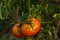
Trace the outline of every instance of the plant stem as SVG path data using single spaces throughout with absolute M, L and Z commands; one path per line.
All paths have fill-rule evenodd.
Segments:
M 43 25 L 43 23 L 47 24 L 48 23 L 53 23 L 51 22 L 41 22 Z
M 19 6 L 17 6 L 15 13 L 15 18 L 16 18 L 18 23 L 20 23 L 21 22 L 19 16 L 18 17 Z
M 30 0 L 27 0 L 27 2 L 28 12 L 30 15 Z

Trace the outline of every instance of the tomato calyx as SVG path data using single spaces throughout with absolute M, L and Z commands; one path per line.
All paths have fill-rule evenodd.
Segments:
M 21 24 L 23 23 L 19 24 L 18 28 L 19 27 L 20 29 L 23 24 Z

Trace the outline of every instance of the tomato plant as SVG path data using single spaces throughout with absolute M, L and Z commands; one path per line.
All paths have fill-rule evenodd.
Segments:
M 24 36 L 21 32 L 19 26 L 19 24 L 15 24 L 12 29 L 12 33 L 15 37 L 20 38 L 24 37 Z
M 34 18 L 30 18 L 28 19 L 32 22 L 29 24 L 26 23 L 22 25 L 21 30 L 22 34 L 24 34 L 26 36 L 32 36 L 36 34 L 40 29 L 41 28 L 40 25 L 40 21 L 38 19 Z

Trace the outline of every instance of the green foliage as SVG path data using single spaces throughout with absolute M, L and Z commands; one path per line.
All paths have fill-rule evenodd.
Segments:
M 1 0 L 0 7 L 0 36 L 1 34 L 0 38 L 1 40 L 5 40 L 5 38 L 8 37 L 5 35 L 9 34 L 8 38 L 9 36 L 9 38 L 6 39 L 7 40 L 26 40 L 24 39 L 28 40 L 29 37 L 25 38 L 27 37 L 20 39 L 22 38 L 17 38 L 12 35 L 11 34 L 11 29 L 14 24 L 18 22 L 16 21 L 19 19 L 20 19 L 22 23 L 23 23 L 27 22 L 26 23 L 30 21 L 26 20 L 28 17 L 35 17 L 40 20 L 41 24 L 41 31 L 38 31 L 40 32 L 35 35 L 36 36 L 36 40 L 54 40 L 58 39 L 57 34 L 56 28 L 58 28 L 53 25 L 57 24 L 55 25 L 59 24 L 56 22 L 60 21 L 60 5 L 58 5 L 58 4 L 53 1 L 55 0 L 44 0 L 46 1 L 42 0 L 41 1 L 39 0 L 29 0 L 31 1 L 27 0 Z M 29 38 L 32 40 L 34 39 L 35 40 L 35 37 L 33 36 Z M 18 12 L 15 10 L 17 10 L 17 7 L 19 7 Z M 16 11 L 17 13 L 19 15 L 16 16 L 15 13 L 16 15 Z M 53 15 L 57 14 L 56 15 L 56 16 Z M 6 30 L 6 31 L 3 30 L 7 29 Z M 18 17 L 18 19 L 16 18 L 17 17 Z M 54 16 L 54 17 L 53 18 L 53 16 Z M 54 22 L 54 23 L 53 24 L 53 22 Z

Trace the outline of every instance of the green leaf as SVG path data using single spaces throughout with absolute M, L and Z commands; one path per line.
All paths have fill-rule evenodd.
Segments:
M 1 9 L 0 10 L 0 19 L 3 19 Z

